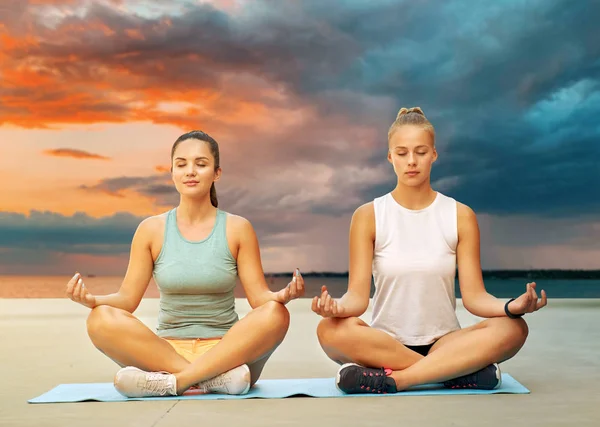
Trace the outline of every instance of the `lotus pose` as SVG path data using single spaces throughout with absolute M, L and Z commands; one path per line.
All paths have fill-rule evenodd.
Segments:
M 484 286 L 480 264 L 480 238 L 476 215 L 469 207 L 433 189 L 430 183 L 430 170 L 437 157 L 434 128 L 419 107 L 400 110 L 388 133 L 388 158 L 397 176 L 397 184 L 394 190 L 358 208 L 353 215 L 350 230 L 349 280 L 347 292 L 339 299 L 332 299 L 326 288 L 312 301 L 312 310 L 323 317 L 317 328 L 319 342 L 328 356 L 341 365 L 335 381 L 339 389 L 347 393 L 388 393 L 402 391 L 412 386 L 430 383 L 441 383 L 450 388 L 495 389 L 502 383 L 499 363 L 513 357 L 523 346 L 528 335 L 528 326 L 522 317 L 547 305 L 547 297 L 543 289 L 539 300 L 535 283 L 527 283 L 523 294 L 507 302 L 501 301 L 488 293 Z M 459 281 L 464 307 L 473 314 L 487 319 L 462 329 L 456 316 L 455 275 L 457 265 Z M 372 321 L 368 324 L 359 318 L 369 305 L 371 274 L 375 285 Z
M 122 367 L 115 375 L 115 388 L 126 397 L 179 395 L 191 388 L 204 392 L 243 394 L 257 381 L 268 358 L 283 340 L 289 325 L 289 313 L 285 306 L 288 301 L 304 294 L 304 283 L 299 271 L 295 269 L 291 282 L 279 292 L 271 292 L 267 286 L 261 264 L 258 241 L 252 226 L 248 220 L 219 210 L 214 182 L 220 178 L 219 151 L 216 141 L 202 131 L 192 131 L 178 138 L 171 150 L 171 168 L 172 179 L 180 196 L 179 206 L 165 213 L 150 217 L 141 222 L 133 237 L 129 264 L 123 283 L 117 293 L 101 296 L 91 295 L 78 272 L 67 284 L 66 294 L 69 298 L 90 308 L 87 327 L 92 342 L 102 352 Z M 160 291 L 160 306 L 156 334 L 132 314 L 139 304 L 152 276 Z M 237 276 L 241 281 L 252 311 L 240 320 L 235 310 L 234 291 Z

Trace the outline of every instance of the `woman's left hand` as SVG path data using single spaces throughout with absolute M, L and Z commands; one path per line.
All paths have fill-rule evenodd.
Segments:
M 287 304 L 290 300 L 302 297 L 305 291 L 304 282 L 302 276 L 299 271 L 299 269 L 296 269 L 293 274 L 293 278 L 285 288 L 275 293 L 275 300 L 283 304 Z
M 508 304 L 508 309 L 511 314 L 517 315 L 534 312 L 542 308 L 547 305 L 547 296 L 544 290 L 541 291 L 541 300 L 538 300 L 538 296 L 535 290 L 536 286 L 536 282 L 531 282 L 526 285 L 527 289 L 526 292 Z

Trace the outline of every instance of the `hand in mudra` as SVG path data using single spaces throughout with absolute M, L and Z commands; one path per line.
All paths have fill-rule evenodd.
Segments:
M 547 296 L 544 290 L 541 291 L 541 299 L 538 299 L 538 296 L 535 290 L 536 286 L 536 282 L 532 282 L 526 284 L 526 292 L 508 304 L 508 309 L 511 314 L 517 315 L 534 312 L 542 308 L 547 305 Z
M 290 300 L 302 297 L 304 295 L 305 289 L 303 278 L 298 269 L 296 269 L 293 274 L 293 278 L 292 279 L 285 288 L 279 291 L 275 295 L 276 301 L 286 305 Z
M 313 297 L 312 306 L 312 311 L 324 317 L 345 317 L 345 309 L 340 302 L 332 298 L 327 289 L 326 286 L 322 286 L 321 291 L 321 295 Z
M 86 288 L 80 273 L 76 273 L 68 283 L 66 290 L 66 296 L 73 301 L 83 305 L 89 308 L 94 308 L 96 305 L 96 298 Z

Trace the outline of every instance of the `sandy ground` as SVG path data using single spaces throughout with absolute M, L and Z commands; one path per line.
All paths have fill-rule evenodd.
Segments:
M 392 424 L 427 426 L 593 426 L 600 425 L 600 300 L 551 300 L 548 307 L 529 317 L 530 335 L 527 344 L 516 357 L 502 365 L 503 371 L 509 373 L 532 391 L 529 395 L 399 396 L 380 398 L 336 398 L 320 399 L 304 397 L 281 399 L 255 399 L 232 401 L 188 401 L 51 404 L 28 404 L 27 400 L 63 383 L 86 382 L 110 382 L 118 367 L 94 348 L 86 335 L 85 320 L 88 310 L 65 299 L 0 299 L 0 358 L 4 379 L 0 392 L 0 426 L 135 426 L 146 427 L 225 425 L 253 426 L 276 425 L 293 426 L 297 425 L 388 426 Z M 310 311 L 309 300 L 297 300 L 288 305 L 292 315 L 292 323 L 286 339 L 267 364 L 262 378 L 288 378 L 333 377 L 337 366 L 326 358 L 318 346 L 315 331 L 319 318 Z M 135 314 L 151 327 L 155 327 L 158 299 L 144 300 Z M 458 314 L 462 325 L 467 326 L 479 320 L 465 311 L 459 301 Z M 249 308 L 245 300 L 237 300 L 238 313 L 243 316 Z M 371 318 L 368 311 L 363 318 Z

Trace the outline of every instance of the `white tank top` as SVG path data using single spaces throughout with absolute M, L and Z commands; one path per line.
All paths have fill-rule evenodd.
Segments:
M 373 299 L 372 327 L 382 330 L 406 345 L 428 345 L 450 332 L 461 328 L 456 315 L 455 281 L 456 267 L 456 249 L 458 240 L 457 221 L 457 205 L 455 200 L 438 192 L 434 201 L 428 207 L 418 210 L 411 210 L 403 207 L 395 201 L 390 193 L 375 199 L 374 204 L 376 234 L 372 270 L 376 289 Z

